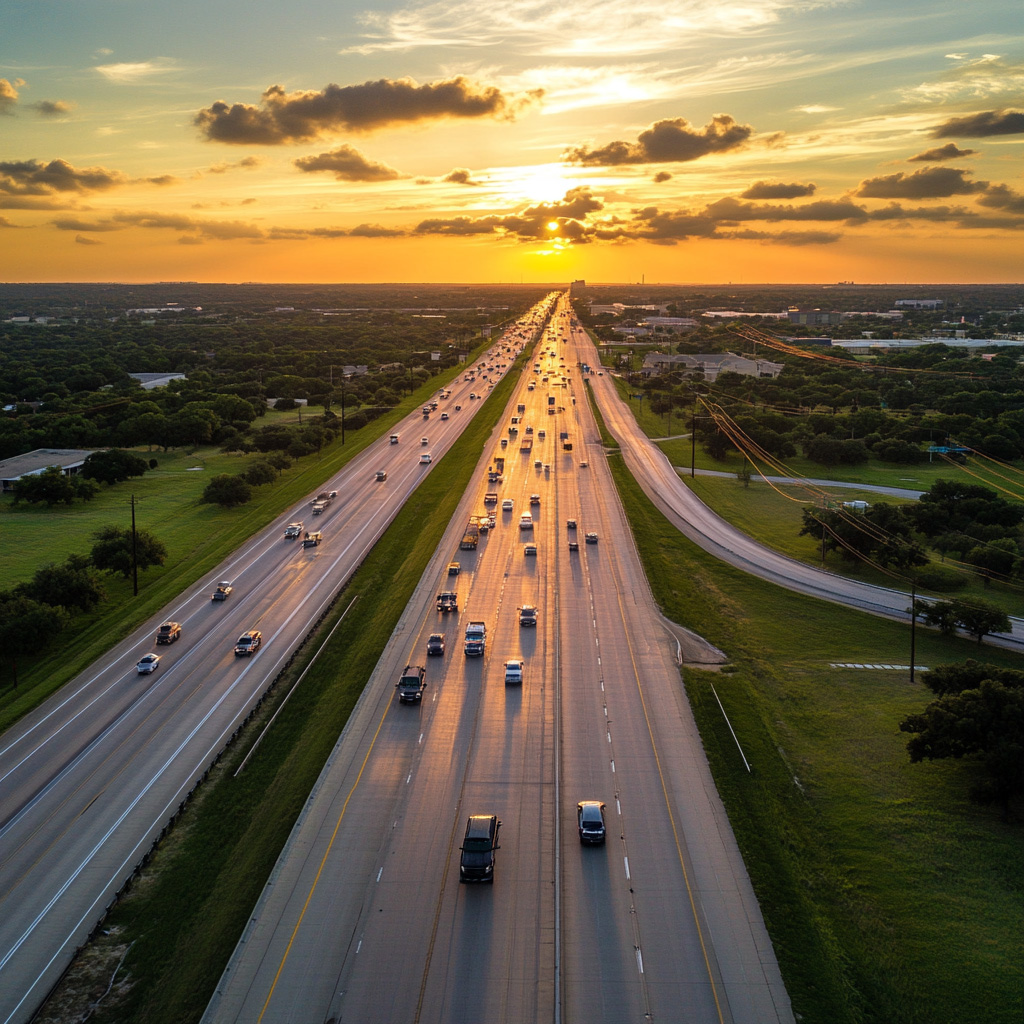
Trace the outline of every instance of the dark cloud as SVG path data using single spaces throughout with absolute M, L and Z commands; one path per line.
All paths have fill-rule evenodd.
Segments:
M 69 205 L 67 201 L 41 197 L 20 195 L 10 196 L 3 194 L 2 182 L 0 182 L 0 209 L 45 210 L 57 210 L 66 209 Z
M 16 228 L 20 226 L 3 217 L 0 217 L 0 229 L 9 228 Z
M 822 231 L 783 231 L 774 233 L 752 230 L 744 230 L 735 232 L 724 233 L 718 237 L 730 239 L 761 240 L 768 244 L 791 246 L 820 245 L 834 243 L 842 238 L 841 233 Z
M 15 108 L 18 102 L 19 95 L 15 84 L 20 84 L 20 79 L 13 83 L 5 78 L 0 78 L 0 115 L 4 115 L 13 116 Z
M 171 185 L 178 183 L 180 179 L 170 174 L 166 175 L 155 176 L 143 179 L 146 183 L 160 187 Z
M 105 190 L 126 184 L 130 180 L 121 173 L 100 167 L 90 168 L 75 168 L 64 160 L 57 159 L 46 164 L 33 160 L 0 162 L 0 192 L 9 195 L 49 195 L 55 193 L 82 193 Z
M 655 183 L 663 183 L 671 180 L 673 176 L 670 172 L 664 171 L 659 171 L 653 176 L 652 181 Z
M 472 186 L 480 184 L 473 180 L 471 173 L 467 168 L 455 168 L 441 180 L 448 183 L 462 184 Z
M 915 199 L 940 198 L 956 195 L 968 195 L 984 191 L 987 186 L 987 182 L 968 182 L 965 177 L 972 171 L 948 167 L 925 168 L 908 175 L 902 172 L 862 181 L 853 194 L 867 198 L 896 199 Z
M 936 162 L 976 155 L 977 151 L 972 149 L 962 149 L 952 142 L 943 146 L 930 149 L 909 158 L 907 162 Z
M 77 235 L 75 239 L 76 244 L 91 246 L 101 245 L 103 243 L 98 240 L 81 235 Z
M 450 236 L 467 236 L 493 233 L 500 224 L 502 219 L 494 216 L 476 219 L 462 216 L 448 219 L 434 218 L 421 221 L 413 230 L 413 234 L 432 234 Z
M 39 115 L 43 117 L 61 117 L 71 112 L 74 108 L 74 104 L 59 100 L 55 101 L 44 100 L 31 105 L 31 109 Z
M 351 229 L 348 234 L 353 237 L 377 238 L 386 237 L 400 237 L 407 234 L 405 230 L 388 228 L 375 224 L 362 224 Z
M 649 128 L 640 133 L 636 142 L 615 141 L 597 149 L 578 147 L 567 151 L 562 157 L 566 162 L 594 166 L 616 166 L 620 165 L 691 161 L 711 153 L 724 152 L 742 148 L 753 134 L 752 126 L 739 124 L 729 115 L 717 115 L 701 129 L 695 129 L 683 118 L 666 119 L 656 122 Z
M 775 221 L 863 221 L 867 215 L 866 210 L 849 200 L 819 200 L 800 206 L 783 206 L 767 204 L 746 203 L 730 196 L 707 206 L 705 212 L 706 216 L 717 222 L 736 222 L 756 220 Z
M 659 244 L 674 244 L 678 241 L 693 237 L 706 238 L 714 237 L 717 229 L 715 222 L 709 217 L 684 211 L 661 211 L 653 207 L 634 211 L 634 222 L 631 227 L 619 230 L 619 237 L 639 238 Z
M 965 137 L 988 137 L 1024 133 L 1024 111 L 1008 110 L 986 111 L 950 119 L 932 130 L 932 138 Z
M 978 201 L 979 205 L 990 208 L 1001 209 L 1014 214 L 1024 214 L 1024 195 L 1016 192 L 1007 185 L 991 185 Z
M 236 162 L 220 162 L 207 168 L 207 173 L 216 174 L 223 174 L 235 169 L 252 169 L 260 166 L 264 162 L 259 158 L 254 156 L 250 156 Z
M 238 103 L 231 105 L 218 101 L 198 113 L 193 121 L 208 139 L 225 143 L 277 145 L 315 140 L 326 134 L 375 130 L 392 125 L 450 118 L 512 118 L 525 106 L 538 101 L 542 95 L 541 89 L 519 96 L 506 95 L 498 88 L 477 83 L 462 75 L 421 86 L 410 79 L 382 79 L 351 86 L 328 85 L 321 91 L 301 91 L 288 93 L 279 85 L 272 86 L 263 93 L 260 106 Z
M 331 172 L 337 180 L 354 181 L 379 181 L 394 180 L 402 177 L 398 171 L 384 164 L 370 161 L 357 150 L 347 145 L 342 145 L 337 149 L 314 156 L 300 158 L 293 161 L 294 165 L 301 171 L 309 173 L 323 171 Z
M 937 222 L 944 222 L 962 220 L 973 215 L 966 208 L 944 206 L 928 207 L 904 208 L 901 204 L 893 202 L 883 208 L 871 211 L 868 218 L 875 221 L 898 220 L 923 220 Z
M 816 185 L 812 183 L 805 184 L 758 181 L 746 189 L 741 195 L 742 198 L 751 199 L 790 199 L 811 196 L 816 190 Z
M 62 231 L 91 232 L 104 232 L 122 230 L 122 226 L 110 220 L 88 221 L 76 218 L 58 218 L 53 221 L 53 226 Z

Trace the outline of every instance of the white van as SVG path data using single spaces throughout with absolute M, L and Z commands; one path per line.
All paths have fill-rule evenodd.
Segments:
M 522 530 L 529 530 L 533 528 L 533 518 L 531 513 L 527 512 L 521 515 L 519 523 L 519 528 Z

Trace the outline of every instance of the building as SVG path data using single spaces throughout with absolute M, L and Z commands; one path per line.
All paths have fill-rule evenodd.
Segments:
M 92 450 L 58 449 L 39 449 L 0 461 L 0 490 L 5 493 L 12 491 L 16 481 L 26 476 L 37 475 L 53 465 L 59 467 L 65 475 L 77 475 L 87 457 L 92 454 Z
M 943 304 L 945 300 L 937 299 L 896 299 L 894 305 L 898 307 L 904 307 L 918 309 L 939 309 Z
M 699 326 L 695 319 L 687 317 L 651 316 L 644 318 L 643 323 L 657 333 L 675 333 L 693 330 Z
M 751 376 L 776 378 L 782 371 L 785 365 L 762 359 L 752 359 L 732 353 L 716 353 L 691 355 L 685 354 L 673 355 L 661 353 L 650 353 L 645 357 L 641 372 L 644 377 L 654 376 L 676 370 L 695 371 L 703 373 L 705 381 L 713 382 L 721 372 L 731 372 Z
M 787 312 L 788 320 L 792 323 L 811 325 L 834 324 L 841 323 L 843 314 L 839 311 L 830 311 L 817 308 L 813 309 L 790 307 Z
M 142 373 L 129 373 L 129 376 L 138 381 L 144 390 L 150 390 L 165 386 L 174 380 L 182 380 L 186 379 L 186 374 L 180 373 L 140 372 Z

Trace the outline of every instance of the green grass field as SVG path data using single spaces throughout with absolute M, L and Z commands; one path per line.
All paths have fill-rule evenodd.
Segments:
M 925 705 L 932 695 L 905 671 L 832 668 L 833 663 L 909 664 L 909 627 L 791 594 L 717 562 L 679 535 L 652 506 L 613 453 L 612 465 L 654 593 L 668 617 L 699 632 L 728 653 L 732 664 L 722 673 L 686 669 L 685 682 L 717 783 L 751 874 L 799 1021 L 831 1024 L 1019 1024 L 1024 1008 L 1024 962 L 1019 954 L 1024 907 L 1024 853 L 1019 822 L 1005 823 L 996 811 L 971 804 L 966 795 L 978 769 L 968 762 L 910 763 L 898 722 Z M 918 630 L 917 665 L 931 666 L 978 657 L 996 664 L 1022 667 L 1011 653 Z M 754 771 L 746 773 L 711 689 L 715 687 Z
M 0 577 L 5 587 L 30 578 L 40 564 L 63 561 L 72 551 L 88 555 L 94 530 L 108 524 L 131 526 L 130 497 L 136 495 L 136 525 L 155 534 L 169 550 L 165 564 L 139 574 L 139 596 L 134 598 L 130 581 L 103 574 L 108 599 L 91 613 L 76 616 L 51 649 L 32 659 L 23 659 L 18 668 L 18 688 L 13 687 L 13 669 L 8 659 L 0 659 L 0 731 L 47 697 L 127 633 L 220 563 L 229 553 L 291 505 L 313 491 L 456 374 L 454 369 L 427 383 L 390 412 L 357 431 L 347 431 L 344 445 L 337 439 L 319 454 L 295 461 L 274 484 L 255 489 L 252 501 L 236 509 L 227 509 L 199 502 L 205 483 L 218 472 L 236 472 L 260 456 L 227 455 L 212 447 L 193 451 L 139 452 L 158 461 L 158 468 L 137 479 L 110 487 L 102 485 L 94 501 L 52 508 L 12 505 L 10 498 L 0 499 Z M 269 413 L 259 424 L 298 422 L 299 410 Z

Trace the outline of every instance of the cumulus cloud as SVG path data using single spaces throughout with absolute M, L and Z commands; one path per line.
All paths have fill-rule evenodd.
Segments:
M 954 143 L 949 143 L 943 146 L 927 150 L 908 158 L 908 162 L 936 162 L 976 155 L 977 151 L 972 149 L 961 149 Z
M 82 235 L 77 235 L 75 238 L 75 243 L 80 245 L 93 246 L 103 244 L 99 240 L 90 238 Z
M 736 122 L 729 114 L 715 115 L 703 128 L 694 129 L 685 118 L 664 119 L 655 123 L 640 133 L 636 142 L 615 141 L 593 150 L 585 146 L 573 148 L 563 154 L 563 161 L 590 166 L 616 166 L 620 165 L 691 161 L 709 154 L 739 149 L 745 145 L 753 133 L 753 127 Z
M 742 198 L 751 199 L 790 199 L 811 196 L 815 191 L 817 186 L 813 183 L 806 184 L 757 181 L 740 194 Z
M 772 222 L 783 221 L 844 221 L 853 222 L 865 220 L 867 214 L 865 210 L 848 199 L 832 200 L 819 200 L 799 206 L 785 206 L 742 202 L 732 197 L 727 197 L 709 205 L 705 212 L 708 217 L 719 222 L 735 222 L 761 220 Z
M 45 164 L 37 160 L 15 161 L 0 161 L 0 193 L 11 195 L 46 195 L 56 193 L 83 193 L 106 190 L 125 184 L 130 180 L 120 172 L 100 167 L 76 168 L 64 160 L 57 159 Z
M 869 216 L 871 220 L 881 221 L 900 220 L 910 221 L 914 220 L 940 222 L 961 221 L 974 215 L 964 207 L 939 206 L 906 208 L 899 203 L 892 202 L 886 206 L 870 212 Z
M 664 171 L 659 171 L 653 176 L 652 181 L 655 183 L 663 183 L 671 180 L 673 176 L 670 172 Z
M 121 226 L 109 220 L 97 220 L 93 221 L 69 217 L 55 219 L 52 223 L 55 228 L 62 231 L 93 232 L 105 232 L 121 230 Z
M 31 109 L 35 111 L 39 116 L 56 118 L 63 116 L 71 112 L 74 108 L 74 104 L 60 100 L 53 101 L 47 100 L 43 100 L 31 105 Z
M 908 175 L 902 172 L 863 180 L 853 194 L 867 198 L 898 199 L 921 199 L 973 194 L 983 192 L 988 186 L 988 182 L 970 182 L 965 179 L 972 171 L 947 167 L 932 167 L 919 170 Z
M 337 180 L 368 182 L 394 180 L 401 177 L 400 173 L 388 165 L 369 160 L 356 149 L 347 145 L 342 145 L 337 149 L 317 155 L 297 159 L 292 162 L 299 170 L 309 173 L 324 171 L 332 173 Z
M 236 169 L 252 169 L 260 166 L 264 162 L 259 158 L 254 156 L 250 156 L 235 162 L 220 162 L 207 168 L 207 173 L 214 174 L 224 174 Z
M 5 228 L 12 229 L 20 226 L 4 217 L 0 217 L 0 230 Z
M 461 75 L 450 79 L 421 85 L 410 79 L 382 79 L 349 86 L 330 84 L 320 91 L 287 92 L 277 84 L 264 91 L 259 106 L 218 101 L 197 113 L 193 121 L 207 139 L 224 143 L 277 145 L 311 141 L 329 133 L 370 131 L 398 124 L 423 122 L 447 118 L 513 118 L 525 107 L 540 100 L 542 89 L 514 96 L 495 87 L 483 85 Z
M 407 233 L 401 229 L 387 228 L 378 224 L 361 224 L 351 229 L 348 234 L 353 237 L 379 238 L 382 237 L 399 237 L 403 236 Z
M 0 115 L 5 115 L 12 116 L 19 99 L 19 95 L 17 88 L 24 84 L 24 80 L 16 79 L 13 83 L 5 78 L 0 78 Z
M 990 186 L 978 201 L 980 205 L 991 208 L 1001 209 L 1014 214 L 1024 214 L 1024 196 L 1016 192 L 1008 186 L 1000 184 Z
M 475 186 L 480 183 L 473 180 L 470 170 L 466 168 L 455 168 L 442 178 L 442 182 Z
M 950 119 L 932 129 L 932 138 L 962 137 L 988 137 L 1024 133 L 1024 111 L 1005 109 L 996 111 L 985 111 Z

